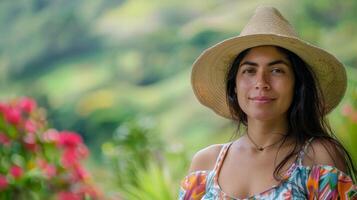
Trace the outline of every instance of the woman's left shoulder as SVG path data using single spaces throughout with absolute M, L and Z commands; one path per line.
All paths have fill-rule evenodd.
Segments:
M 346 174 L 347 168 L 344 159 L 344 155 L 341 148 L 338 143 L 332 140 L 318 138 L 320 139 L 313 139 L 310 143 L 305 150 L 305 157 L 302 164 L 309 167 L 304 168 L 308 173 L 306 177 L 306 186 L 308 197 L 308 199 L 324 199 L 328 197 L 328 199 L 357 199 L 357 186 L 353 182 L 352 178 Z
M 305 151 L 306 155 L 302 163 L 306 166 L 331 166 L 336 168 L 342 171 L 342 172 L 346 172 L 347 170 L 344 158 L 343 150 L 333 141 L 327 140 L 329 139 L 319 138 L 314 138 L 310 143 Z

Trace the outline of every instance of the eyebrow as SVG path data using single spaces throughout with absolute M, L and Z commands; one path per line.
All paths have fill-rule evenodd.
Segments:
M 270 66 L 278 64 L 284 64 L 288 66 L 290 66 L 288 63 L 283 60 L 276 60 L 271 62 L 270 63 L 269 61 L 268 66 Z M 248 61 L 246 61 L 241 64 L 240 65 L 240 66 L 245 65 L 258 66 L 258 64 L 254 62 Z

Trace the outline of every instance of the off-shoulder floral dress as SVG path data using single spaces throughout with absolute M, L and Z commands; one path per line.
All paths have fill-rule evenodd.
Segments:
M 317 165 L 310 167 L 302 165 L 302 161 L 307 148 L 312 139 L 310 139 L 304 146 L 303 150 L 299 154 L 295 162 L 291 165 L 281 183 L 268 189 L 265 191 L 244 199 L 245 200 L 254 200 L 258 199 L 267 200 L 301 200 L 305 199 L 312 200 L 333 200 L 342 199 L 340 200 L 350 199 L 357 200 L 357 186 L 353 184 L 351 178 L 343 172 L 334 167 L 326 165 Z M 228 143 L 223 146 L 217 160 L 213 170 L 205 171 L 195 171 L 185 177 L 181 184 L 179 196 L 179 200 L 238 200 L 238 199 L 231 197 L 222 191 L 218 183 L 218 176 L 228 150 L 232 143 Z

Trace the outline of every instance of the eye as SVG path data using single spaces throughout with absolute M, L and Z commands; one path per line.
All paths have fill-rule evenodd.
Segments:
M 280 74 L 285 72 L 281 69 L 279 68 L 278 68 L 274 68 L 270 71 L 275 74 Z
M 247 68 L 242 70 L 242 74 L 251 74 L 255 73 L 255 69 L 253 68 Z

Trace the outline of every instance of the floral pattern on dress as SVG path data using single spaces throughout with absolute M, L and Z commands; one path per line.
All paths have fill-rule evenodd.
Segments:
M 240 200 L 271 200 L 275 199 L 288 200 L 300 200 L 304 199 L 313 200 L 357 200 L 357 186 L 353 184 L 352 180 L 348 175 L 334 167 L 326 165 L 317 165 L 310 167 L 301 165 L 301 162 L 296 162 L 291 167 L 285 180 L 278 185 L 271 188 L 263 192 Z M 218 184 L 217 179 L 220 168 L 224 160 L 225 155 L 231 143 L 225 145 L 222 149 L 217 159 L 216 165 L 214 169 L 209 171 L 196 171 L 185 177 L 181 184 L 181 187 L 179 195 L 179 200 L 239 200 L 224 193 Z

